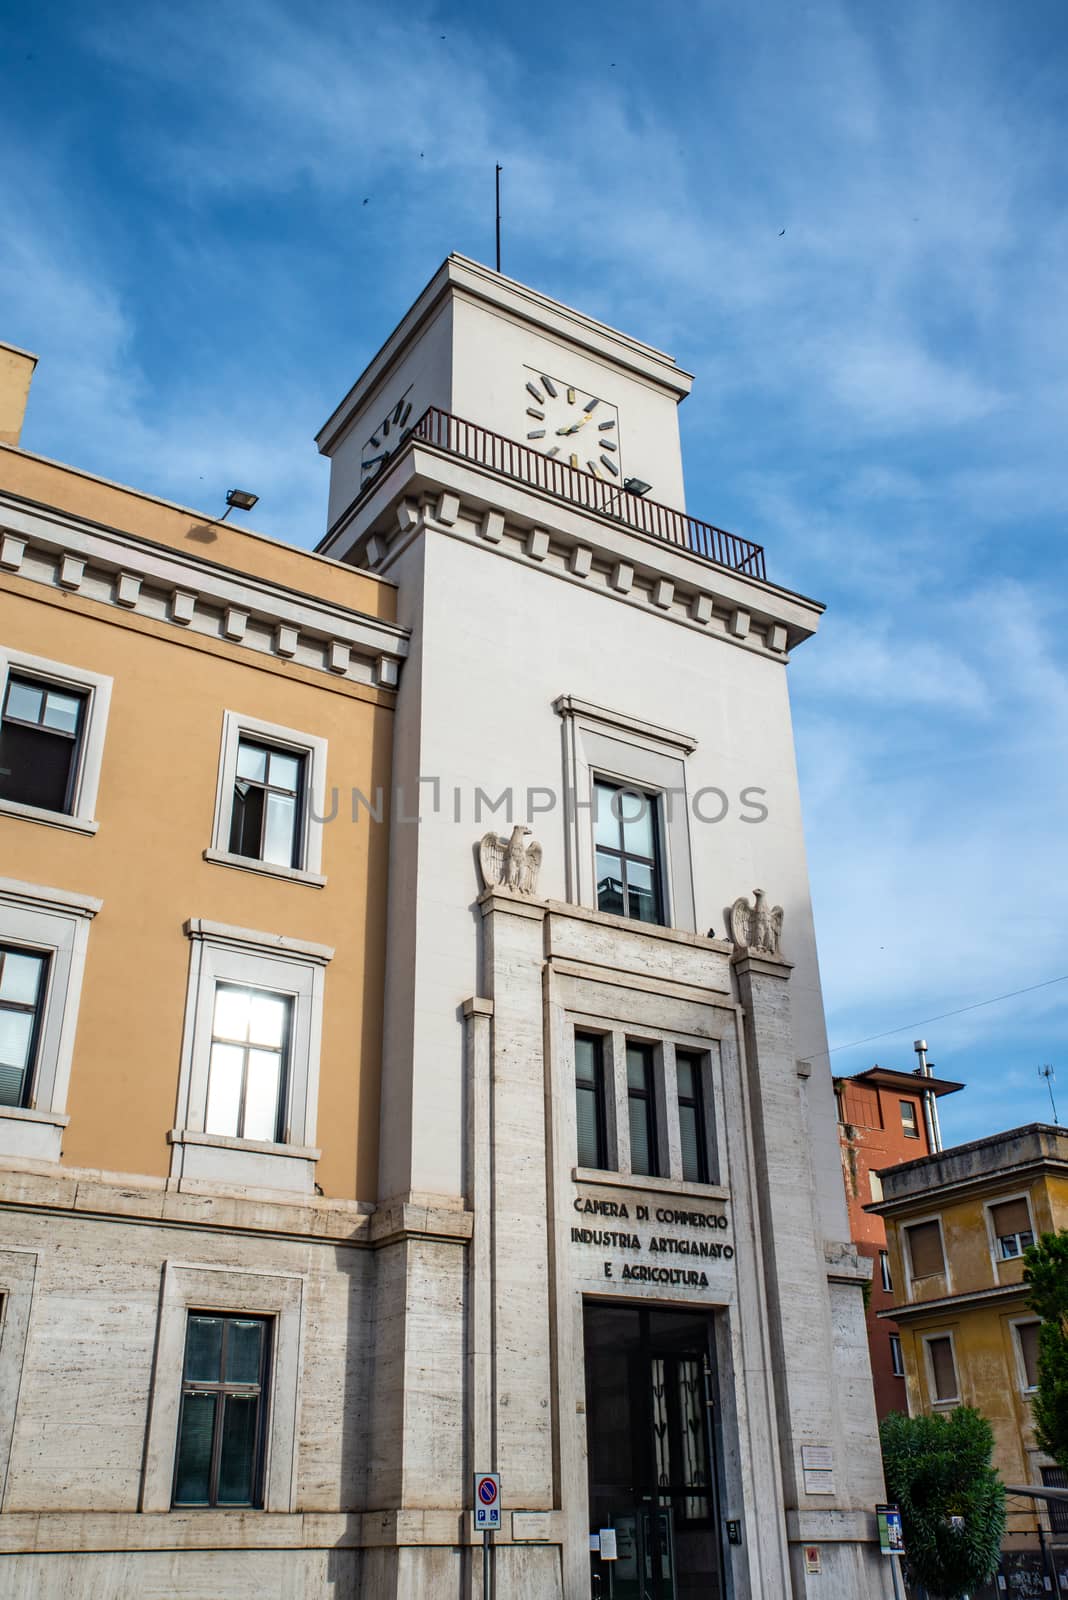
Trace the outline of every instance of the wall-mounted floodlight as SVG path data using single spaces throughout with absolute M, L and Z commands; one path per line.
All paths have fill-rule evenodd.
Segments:
M 620 515 L 619 507 L 625 494 L 629 493 L 638 497 L 644 496 L 651 489 L 652 485 L 636 477 L 624 479 L 622 486 L 614 489 L 612 494 L 603 506 L 599 508 L 603 513 L 618 516 Z
M 625 491 L 639 496 L 643 496 L 650 491 L 652 485 L 640 479 L 631 477 L 624 480 L 623 487 Z
M 226 495 L 227 510 L 219 520 L 226 520 L 231 510 L 236 509 L 247 511 L 251 510 L 258 502 L 259 498 L 256 494 L 238 489 L 229 489 Z

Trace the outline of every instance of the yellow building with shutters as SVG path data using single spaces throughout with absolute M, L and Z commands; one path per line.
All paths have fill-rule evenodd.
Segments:
M 995 1464 L 1006 1485 L 1066 1488 L 1065 1474 L 1036 1445 L 1030 1402 L 1037 1376 L 1038 1321 L 1028 1306 L 1022 1256 L 1027 1246 L 1044 1233 L 1068 1227 L 1068 1129 L 1035 1123 L 881 1171 L 882 1201 L 867 1208 L 885 1217 L 896 1303 L 885 1314 L 899 1324 L 910 1414 L 947 1411 L 962 1403 L 976 1407 L 989 1419 L 996 1439 Z M 1046 1545 L 1043 1576 L 1054 1562 L 1062 1588 L 1068 1588 L 1068 1505 L 1010 1497 L 1005 1553 L 1009 1564 Z

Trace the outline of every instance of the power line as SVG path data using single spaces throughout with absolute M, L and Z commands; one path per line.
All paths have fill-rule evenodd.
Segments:
M 827 1052 L 816 1052 L 800 1059 L 812 1060 L 823 1054 L 829 1055 L 867 1043 L 890 1037 L 899 1033 L 926 1026 L 931 1023 L 946 1019 L 1045 988 L 1068 980 L 1068 973 L 1040 983 L 986 999 L 966 1006 L 859 1039 L 831 1047 Z

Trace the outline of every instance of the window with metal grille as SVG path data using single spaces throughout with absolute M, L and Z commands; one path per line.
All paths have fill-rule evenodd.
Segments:
M 919 1139 L 919 1133 L 916 1103 L 902 1099 L 899 1103 L 903 1132 L 905 1137 Z
M 1015 1332 L 1019 1348 L 1021 1364 L 1023 1369 L 1026 1389 L 1030 1390 L 1036 1387 L 1038 1380 L 1039 1335 L 1040 1325 L 1038 1321 L 1015 1324 Z
M 885 1293 L 892 1293 L 893 1288 L 888 1251 L 880 1250 L 879 1257 L 881 1284 Z
M 68 687 L 12 672 L 8 676 L 0 728 L 0 799 L 62 813 L 73 812 L 88 695 Z
M 172 1504 L 186 1507 L 261 1506 L 266 1415 L 265 1396 L 269 1347 L 269 1319 L 193 1312 L 188 1319 Z
M 286 867 L 301 867 L 306 755 L 242 737 L 238 744 L 230 829 L 229 847 L 232 853 Z
M 210 1053 L 205 1131 L 211 1134 L 270 1142 L 283 1141 L 285 1134 L 285 1102 L 292 1005 L 291 997 L 256 988 L 220 983 L 216 985 Z
M 905 1229 L 909 1253 L 912 1277 L 916 1279 L 944 1273 L 945 1266 L 940 1227 L 936 1219 L 911 1226 Z
M 575 1038 L 576 1120 L 577 1126 L 577 1164 L 581 1167 L 604 1169 L 607 1165 L 607 1146 L 603 1039 L 599 1036 L 576 1033 Z
M 637 1175 L 658 1176 L 660 1170 L 657 1131 L 656 1103 L 653 1069 L 653 1049 L 651 1045 L 627 1042 L 626 1054 L 631 1170 Z
M 928 1338 L 925 1342 L 927 1350 L 932 1397 L 935 1402 L 949 1402 L 959 1398 L 958 1382 L 951 1337 L 945 1335 Z
M 901 1340 L 898 1334 L 890 1333 L 889 1340 L 893 1375 L 904 1378 L 905 1372 Z
M 49 966 L 49 956 L 29 949 L 0 944 L 0 1105 L 18 1108 L 27 1108 L 33 1095 L 34 1077 Z
M 702 1077 L 702 1057 L 697 1053 L 676 1051 L 676 1072 L 682 1169 L 683 1180 L 704 1183 L 709 1181 L 708 1143 Z
M 597 779 L 594 785 L 594 812 L 597 900 L 599 910 L 651 923 L 664 922 L 664 899 L 659 820 L 659 796 L 628 786 Z
M 991 1220 L 1000 1258 L 1006 1260 L 1017 1258 L 1035 1241 L 1026 1199 L 1021 1198 L 990 1206 Z
M 1050 1529 L 1056 1535 L 1068 1534 L 1068 1500 L 1052 1500 L 1045 1502 L 1048 1509 Z M 1045 1488 L 1068 1490 L 1068 1472 L 1064 1468 L 1053 1466 L 1045 1466 L 1041 1468 L 1042 1483 Z

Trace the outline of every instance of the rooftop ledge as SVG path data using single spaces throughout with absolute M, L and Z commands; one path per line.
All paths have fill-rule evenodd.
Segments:
M 432 406 L 401 437 L 397 448 L 333 523 L 317 549 L 325 551 L 375 489 L 387 479 L 404 453 L 404 447 L 418 440 L 516 482 L 528 484 L 566 504 L 607 517 L 632 530 L 657 539 L 714 564 L 755 579 L 766 581 L 764 547 L 682 512 L 627 491 L 620 483 L 603 479 L 532 450 L 519 443 Z

